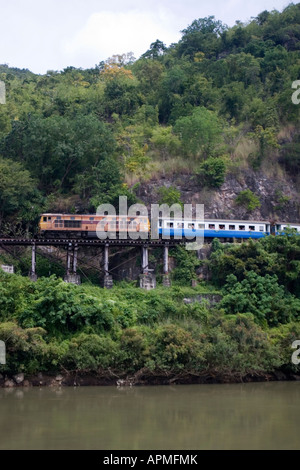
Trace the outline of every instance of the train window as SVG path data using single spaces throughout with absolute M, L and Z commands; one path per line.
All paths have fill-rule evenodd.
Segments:
M 219 225 L 219 229 L 221 230 L 225 230 L 225 225 L 221 224 L 223 225 Z
M 199 225 L 198 223 L 198 228 L 201 229 L 203 229 L 204 231 L 205 227 L 205 224 L 201 223 Z
M 239 225 L 239 230 L 245 230 L 245 225 Z
M 264 230 L 264 226 L 259 226 L 259 231 L 263 232 Z
M 249 231 L 255 231 L 255 226 L 249 226 Z
M 215 224 L 209 224 L 209 229 L 211 230 L 215 230 Z
M 235 225 L 229 225 L 229 230 L 235 230 Z
M 75 217 L 71 216 L 70 218 L 71 220 L 75 220 Z
M 51 217 L 48 217 L 48 221 L 52 220 L 51 219 Z
M 184 228 L 184 223 L 182 222 L 178 222 L 177 224 L 177 228 Z
M 67 228 L 80 228 L 81 226 L 81 221 L 69 220 L 64 220 L 64 227 Z
M 163 220 L 159 219 L 159 227 L 162 227 L 162 221 Z
M 172 228 L 173 228 L 174 224 L 169 222 L 167 223 L 167 227 Z
M 57 220 L 61 220 L 61 216 L 57 216 L 57 218 L 56 216 Z
M 195 228 L 195 224 L 193 223 L 189 223 L 188 226 L 188 228 L 194 230 Z
M 63 226 L 63 220 L 57 218 L 54 222 L 55 226 L 55 228 L 62 228 Z
M 47 217 L 44 216 L 43 218 L 43 222 L 47 222 Z

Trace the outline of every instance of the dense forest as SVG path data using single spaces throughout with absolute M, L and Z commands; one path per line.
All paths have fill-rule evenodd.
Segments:
M 197 19 L 183 31 L 180 42 L 167 47 L 157 39 L 137 61 L 130 52 L 114 56 L 87 70 L 71 67 L 41 75 L 3 65 L 0 66 L 0 79 L 6 84 L 6 105 L 0 105 L 0 224 L 2 233 L 24 230 L 32 232 L 36 230 L 38 214 L 43 211 L 94 212 L 99 203 L 106 202 L 116 203 L 120 194 L 127 195 L 130 203 L 137 200 L 139 186 L 143 181 L 158 180 L 169 172 L 193 175 L 199 187 L 217 191 L 228 174 L 238 175 L 241 169 L 266 170 L 277 168 L 277 174 L 286 175 L 287 181 L 299 182 L 300 162 L 299 105 L 292 103 L 293 83 L 300 79 L 300 4 L 291 4 L 282 11 L 263 12 L 246 24 L 238 22 L 231 29 L 213 17 Z M 181 197 L 173 187 L 159 194 L 159 200 L 176 201 Z M 276 203 L 278 208 L 285 209 L 290 197 L 279 190 Z M 251 208 L 259 205 L 256 195 L 248 192 L 243 203 Z
M 6 105 L 0 105 L 0 228 L 2 235 L 31 235 L 36 233 L 39 214 L 44 211 L 79 212 L 94 212 L 101 202 L 117 204 L 119 195 L 127 195 L 130 204 L 141 199 L 140 185 L 156 180 L 157 200 L 168 203 L 181 202 L 183 196 L 177 188 L 163 184 L 167 174 L 189 175 L 207 197 L 216 194 L 230 175 L 238 180 L 242 171 L 272 173 L 288 186 L 298 187 L 300 180 L 300 105 L 292 101 L 293 84 L 300 79 L 300 3 L 290 5 L 282 11 L 264 11 L 245 25 L 238 21 L 230 28 L 213 17 L 195 19 L 183 32 L 180 41 L 167 47 L 157 39 L 138 60 L 130 52 L 114 56 L 87 70 L 71 67 L 41 75 L 4 65 L 0 65 L 0 79 L 6 84 Z M 27 375 L 63 371 L 66 377 L 81 374 L 92 374 L 109 382 L 129 375 L 134 383 L 146 382 L 234 380 L 295 376 L 300 368 L 291 362 L 292 342 L 300 338 L 299 316 L 300 312 L 300 238 L 291 231 L 284 235 L 241 244 L 221 244 L 215 239 L 209 259 L 199 260 L 195 254 L 179 247 L 170 252 L 177 265 L 172 274 L 173 287 L 147 292 L 137 289 L 133 283 L 120 282 L 110 291 L 98 288 L 90 280 L 81 286 L 66 284 L 60 279 L 62 267 L 37 257 L 38 282 L 33 282 L 21 275 L 29 271 L 29 253 L 17 252 L 17 259 L 6 253 L 0 254 L 1 261 L 14 263 L 17 274 L 0 273 L 0 337 L 7 345 L 7 364 L 0 371 L 9 375 L 22 371 Z M 236 204 L 244 206 L 249 217 L 261 203 L 258 195 L 247 188 L 236 197 Z M 283 218 L 290 196 L 278 189 L 274 204 Z M 192 300 L 198 296 L 216 294 L 222 298 L 217 305 Z M 209 274 L 200 282 L 199 272 L 205 268 Z M 198 279 L 198 286 L 191 288 L 192 279 Z M 5 381 L 5 376 L 0 374 L 0 385 Z

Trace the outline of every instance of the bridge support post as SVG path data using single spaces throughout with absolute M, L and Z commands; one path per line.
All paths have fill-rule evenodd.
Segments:
M 67 268 L 65 278 L 64 276 L 64 281 L 68 283 L 71 283 L 79 285 L 81 284 L 81 280 L 79 275 L 77 273 L 77 262 L 78 246 L 75 244 L 73 247 L 71 243 L 68 245 L 67 254 Z
M 171 285 L 171 282 L 169 272 L 169 247 L 170 246 L 166 245 L 164 247 L 164 255 L 163 274 L 163 286 L 168 287 L 172 286 Z
M 142 270 L 143 274 L 149 273 L 148 272 L 148 246 L 142 246 Z
M 67 266 L 66 275 L 68 276 L 70 274 L 71 266 L 71 255 L 72 257 L 71 251 L 72 247 L 71 244 L 69 244 L 67 250 Z
M 77 274 L 77 262 L 78 248 L 77 244 L 76 244 L 73 249 L 73 274 Z
M 33 243 L 32 248 L 32 254 L 31 267 L 30 276 L 30 280 L 35 282 L 36 280 L 37 282 L 36 267 L 36 245 L 37 244 Z
M 109 274 L 109 244 L 105 244 L 104 249 L 104 272 L 105 270 L 104 277 L 104 288 L 109 289 L 113 287 L 113 280 L 112 275 Z
M 149 272 L 148 262 L 148 246 L 142 246 L 142 273 L 140 276 L 140 287 L 146 290 L 148 290 L 156 288 L 156 277 L 154 273 Z

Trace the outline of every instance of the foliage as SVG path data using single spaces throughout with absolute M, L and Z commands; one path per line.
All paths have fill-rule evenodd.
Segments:
M 199 182 L 209 187 L 215 188 L 219 188 L 223 184 L 225 179 L 226 166 L 225 159 L 219 158 L 210 157 L 201 164 L 197 173 Z
M 106 369 L 115 365 L 118 348 L 117 344 L 109 337 L 102 336 L 92 333 L 89 334 L 81 333 L 73 337 L 69 343 L 68 348 L 61 359 L 61 362 L 63 366 L 70 370 L 90 371 L 94 371 L 98 369 Z
M 202 107 L 194 108 L 192 115 L 180 118 L 175 122 L 174 131 L 180 138 L 185 155 L 196 157 L 200 155 L 209 156 L 215 149 L 221 138 L 221 126 L 217 116 L 214 112 L 210 111 Z
M 24 169 L 21 163 L 2 158 L 0 161 L 0 226 L 3 217 L 13 213 L 18 208 L 21 210 L 26 208 L 26 199 L 32 200 L 34 196 L 34 182 L 30 175 L 29 171 Z M 32 218 L 32 210 L 31 213 Z
M 176 263 L 176 267 L 173 272 L 174 281 L 175 280 L 183 284 L 183 285 L 190 284 L 192 280 L 196 278 L 195 268 L 199 266 L 200 263 L 196 256 L 196 252 L 187 250 L 183 247 L 179 246 L 171 250 L 171 255 L 175 257 Z
M 244 207 L 247 211 L 251 212 L 257 208 L 261 206 L 258 196 L 255 195 L 250 189 L 246 189 L 246 190 L 241 191 L 238 195 L 235 200 L 235 203 Z
M 152 136 L 150 140 L 151 144 L 153 144 L 154 148 L 160 151 L 160 153 L 164 159 L 171 155 L 175 155 L 179 153 L 180 145 L 180 141 L 176 135 L 174 135 L 172 126 L 163 127 L 159 126 L 153 129 Z
M 183 209 L 183 204 L 181 200 L 181 196 L 180 191 L 175 188 L 171 186 L 169 187 L 163 186 L 158 189 L 159 198 L 158 203 L 161 204 L 166 204 L 170 206 L 174 204 L 179 204 Z
M 157 38 L 137 61 L 131 53 L 114 56 L 88 70 L 69 67 L 60 72 L 50 71 L 44 76 L 4 65 L 0 65 L 0 78 L 6 85 L 6 105 L 0 107 L 0 219 L 2 235 L 34 233 L 39 214 L 48 207 L 70 207 L 59 202 L 72 200 L 72 211 L 95 211 L 99 204 L 107 202 L 117 206 L 119 195 L 127 195 L 129 206 L 137 200 L 134 189 L 124 181 L 145 178 L 158 161 L 163 172 L 173 162 L 172 158 L 184 155 L 187 172 L 197 174 L 205 185 L 217 189 L 223 184 L 226 167 L 226 154 L 233 158 L 241 135 L 250 138 L 255 149 L 244 164 L 256 169 L 281 164 L 295 179 L 299 178 L 299 106 L 293 105 L 291 83 L 300 78 L 300 4 L 290 4 L 281 12 L 275 10 L 262 12 L 245 24 L 238 22 L 230 28 L 211 16 L 196 19 L 182 31 L 182 39 L 168 47 Z M 287 234 L 238 245 L 224 245 L 214 240 L 212 254 L 208 263 L 214 286 L 224 289 L 222 302 L 214 310 L 199 302 L 185 303 L 183 299 L 191 297 L 208 287 L 190 288 L 200 262 L 195 254 L 179 247 L 170 251 L 177 264 L 173 272 L 174 287 L 169 290 L 161 288 L 154 292 L 143 292 L 129 285 L 116 287 L 108 292 L 95 287 L 67 285 L 55 277 L 41 278 L 35 283 L 18 275 L 0 274 L 0 338 L 7 342 L 8 360 L 4 373 L 48 371 L 64 368 L 79 371 L 119 370 L 131 374 L 143 368 L 168 372 L 232 377 L 271 372 L 280 367 L 287 371 L 296 372 L 290 361 L 292 339 L 299 338 L 300 258 L 300 237 L 286 229 Z M 237 196 L 236 202 L 250 212 L 261 206 L 258 196 L 246 189 Z M 180 193 L 173 187 L 160 189 L 160 203 L 181 203 Z M 37 268 L 40 275 L 48 275 L 50 262 L 38 257 Z M 277 210 L 284 210 L 288 204 L 287 195 L 276 195 Z M 27 272 L 30 260 L 26 254 L 17 265 L 18 272 Z M 234 130 L 236 136 L 227 139 Z
M 213 252 L 210 259 L 210 265 L 212 272 L 214 283 L 220 286 L 226 282 L 226 277 L 232 273 L 234 273 L 240 283 L 249 271 L 253 271 L 260 276 L 265 276 L 268 274 L 277 276 L 279 284 L 284 286 L 290 293 L 300 297 L 299 281 L 300 265 L 300 237 L 287 229 L 286 233 L 276 237 L 270 236 L 260 240 L 246 242 L 240 245 L 221 245 L 219 241 L 214 241 L 213 246 Z
M 273 276 L 260 277 L 250 272 L 247 281 L 253 292 L 252 297 L 245 282 L 240 282 L 230 277 L 222 303 L 217 309 L 209 309 L 198 301 L 188 304 L 184 301 L 187 296 L 195 295 L 197 289 L 185 288 L 177 286 L 169 289 L 159 288 L 154 291 L 146 292 L 129 285 L 115 287 L 110 291 L 90 286 L 69 286 L 54 278 L 42 279 L 35 283 L 16 275 L 1 274 L 1 276 L 1 298 L 0 340 L 5 341 L 7 349 L 7 363 L 2 370 L 8 374 L 23 371 L 27 374 L 64 370 L 75 371 L 80 374 L 90 372 L 111 375 L 115 372 L 131 374 L 143 370 L 175 374 L 179 373 L 239 379 L 248 374 L 265 374 L 282 366 L 287 372 L 295 370 L 289 363 L 292 339 L 298 338 L 298 323 L 280 324 L 292 318 L 288 313 L 288 307 L 294 310 L 294 317 L 299 306 L 291 295 L 283 297 L 283 291 Z M 268 327 L 266 322 L 277 327 Z M 285 308 L 283 298 L 288 302 Z M 44 328 L 40 325 L 44 319 Z M 237 312 L 244 309 L 245 313 Z
M 287 323 L 297 318 L 300 313 L 300 301 L 292 296 L 286 294 L 284 287 L 278 284 L 278 279 L 276 275 L 271 276 L 268 274 L 263 277 L 250 270 L 245 275 L 244 279 L 240 282 L 237 281 L 237 277 L 233 274 L 228 276 L 224 288 L 224 296 L 219 306 L 224 309 L 228 314 L 237 313 L 252 313 L 257 322 L 262 324 L 266 321 L 271 326 L 275 326 L 279 323 Z
M 267 166 L 279 163 L 296 179 L 300 170 L 298 154 L 299 107 L 291 103 L 292 83 L 300 77 L 299 5 L 290 4 L 282 11 L 264 11 L 246 24 L 237 21 L 233 27 L 228 27 L 212 16 L 194 19 L 181 33 L 181 39 L 168 47 L 157 38 L 137 61 L 131 53 L 115 55 L 87 70 L 69 67 L 59 72 L 51 71 L 44 75 L 38 75 L 6 65 L 0 65 L 0 78 L 6 85 L 6 105 L 0 107 L 0 173 L 7 175 L 2 178 L 1 199 L 3 226 L 10 224 L 10 232 L 24 231 L 33 233 L 37 225 L 37 215 L 45 206 L 45 199 L 50 193 L 55 208 L 63 198 L 79 197 L 81 210 L 88 213 L 100 203 L 115 201 L 120 193 L 127 190 L 122 185 L 129 179 L 131 185 L 155 171 L 165 172 L 173 157 L 184 156 L 187 173 L 196 173 L 200 162 L 208 161 L 201 170 L 201 179 L 206 173 L 207 179 L 205 184 L 216 188 L 221 185 L 223 169 L 221 160 L 214 161 L 207 158 L 228 154 L 233 158 L 238 144 L 238 137 L 227 143 L 228 126 L 238 126 L 240 135 L 247 135 L 253 142 L 255 149 L 249 156 L 247 165 L 257 170 L 263 165 Z M 289 137 L 280 138 L 279 130 L 284 134 L 286 128 L 291 129 Z M 6 169 L 8 163 L 16 166 Z M 18 196 L 23 191 L 23 200 Z M 133 199 L 134 194 L 127 188 Z
M 268 149 L 272 148 L 273 149 L 278 149 L 279 145 L 276 138 L 276 129 L 272 127 L 267 127 L 265 130 L 262 125 L 257 125 L 253 133 L 250 134 L 253 140 L 257 142 L 259 146 L 258 158 L 254 164 L 254 169 L 257 169 L 259 167 L 262 160 L 266 155 Z
M 39 180 L 40 187 L 47 189 L 63 188 L 70 189 L 73 179 L 78 172 L 97 166 L 99 162 L 114 151 L 114 140 L 107 126 L 92 115 L 79 115 L 72 119 L 56 115 L 46 118 L 36 115 L 25 122 L 16 124 L 4 142 L 4 152 L 14 159 L 18 159 L 21 151 L 23 161 L 27 170 Z

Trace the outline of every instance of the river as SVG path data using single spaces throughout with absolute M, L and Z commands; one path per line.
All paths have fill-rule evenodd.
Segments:
M 300 409 L 300 382 L 269 382 L 265 383 L 200 385 L 154 386 L 129 388 L 105 387 L 24 388 L 0 389 L 0 449 L 27 449 L 140 450 L 163 450 L 272 449 L 299 449 Z

